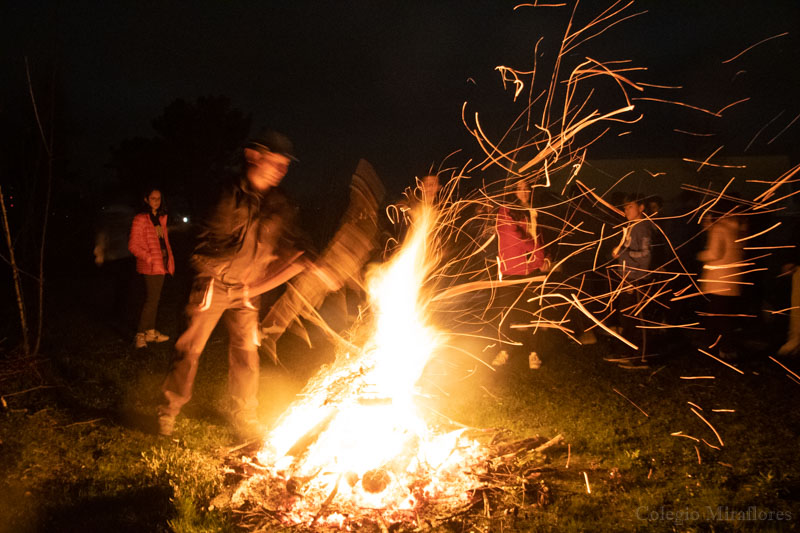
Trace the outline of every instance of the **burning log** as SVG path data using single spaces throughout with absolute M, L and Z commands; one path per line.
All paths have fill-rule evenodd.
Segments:
M 380 468 L 378 469 L 370 470 L 365 473 L 361 480 L 362 485 L 367 492 L 374 494 L 376 494 L 384 491 L 391 481 L 389 474 L 384 469 Z
M 326 430 L 334 418 L 338 411 L 332 411 L 321 421 L 299 439 L 288 451 L 286 455 L 301 459 L 310 446 L 316 441 L 320 434 Z

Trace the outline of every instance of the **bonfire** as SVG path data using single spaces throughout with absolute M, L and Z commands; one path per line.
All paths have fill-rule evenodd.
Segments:
M 414 215 L 414 226 L 401 250 L 370 279 L 369 292 L 374 316 L 369 325 L 372 332 L 360 346 L 350 345 L 339 353 L 334 363 L 323 367 L 268 433 L 254 457 L 244 457 L 246 477 L 233 494 L 232 505 L 245 514 L 251 526 L 263 527 L 271 522 L 318 529 L 327 527 L 349 529 L 369 522 L 385 528 L 388 524 L 430 522 L 450 517 L 479 503 L 489 506 L 483 493 L 497 468 L 519 458 L 520 452 L 540 446 L 545 439 L 530 439 L 501 449 L 497 432 L 454 427 L 448 424 L 428 422 L 420 404 L 417 384 L 428 362 L 447 337 L 429 323 L 425 285 L 435 259 L 428 241 L 437 213 L 431 205 L 421 205 Z M 525 491 L 525 476 L 514 480 Z
M 594 295 L 583 286 L 591 271 L 573 273 L 565 280 L 554 280 L 545 272 L 521 279 L 501 279 L 487 253 L 495 233 L 473 229 L 491 227 L 492 214 L 520 183 L 537 195 L 535 219 L 541 227 L 551 226 L 550 251 L 562 248 L 550 273 L 581 257 L 593 273 L 614 267 L 603 261 L 603 250 L 625 238 L 623 212 L 605 197 L 617 186 L 586 182 L 583 169 L 589 147 L 612 130 L 623 136 L 643 117 L 644 102 L 686 105 L 643 95 L 656 85 L 631 79 L 647 71 L 624 60 L 603 62 L 573 54 L 573 49 L 617 24 L 642 13 L 627 13 L 633 2 L 613 4 L 580 27 L 575 18 L 576 2 L 553 63 L 552 77 L 542 77 L 543 65 L 530 70 L 496 67 L 516 103 L 527 83 L 528 97 L 513 124 L 498 137 L 481 117 L 462 106 L 462 121 L 486 157 L 456 169 L 441 191 L 438 213 L 434 202 L 419 202 L 411 217 L 413 227 L 400 249 L 370 280 L 370 323 L 359 325 L 332 365 L 323 367 L 269 432 L 258 452 L 244 458 L 243 479 L 232 497 L 233 507 L 241 512 L 248 527 L 255 529 L 276 525 L 317 530 L 324 528 L 353 529 L 364 526 L 422 529 L 476 511 L 488 520 L 522 506 L 542 505 L 551 497 L 540 476 L 545 462 L 542 452 L 560 441 L 560 436 L 512 441 L 507 432 L 458 427 L 421 406 L 418 384 L 426 366 L 447 341 L 447 334 L 434 328 L 430 306 L 473 294 L 488 296 L 497 288 L 515 285 L 521 293 L 517 305 L 530 308 L 530 322 L 512 325 L 536 333 L 542 329 L 555 329 L 576 340 L 573 320 L 576 314 L 636 351 L 639 347 L 603 323 L 617 308 L 616 298 L 627 289 L 624 280 L 609 277 L 608 292 Z M 633 317 L 643 316 L 645 307 L 668 306 L 660 300 L 699 297 L 692 274 L 682 265 L 666 232 L 661 232 L 671 256 L 663 265 L 653 265 L 644 295 L 634 307 L 618 310 Z M 724 196 L 733 179 L 721 191 L 685 186 L 705 199 L 681 217 L 700 218 Z M 491 168 L 507 176 L 459 196 L 459 182 Z M 772 184 L 756 201 L 764 202 L 799 171 L 797 166 Z M 489 312 L 474 309 L 457 318 L 481 326 L 491 321 Z M 453 256 L 445 262 L 436 257 L 435 239 L 453 244 Z M 761 205 L 751 202 L 736 213 L 749 215 L 784 198 Z M 642 329 L 689 327 L 697 324 L 665 324 L 650 320 Z M 631 358 L 612 360 L 632 369 L 648 367 L 629 365 Z M 591 492 L 588 476 L 584 473 L 587 494 Z M 269 322 L 286 326 L 288 320 Z M 654 179 L 660 174 L 645 171 Z M 622 396 L 649 417 L 629 398 Z

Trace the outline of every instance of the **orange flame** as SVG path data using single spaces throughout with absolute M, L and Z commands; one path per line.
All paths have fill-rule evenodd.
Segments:
M 436 211 L 429 205 L 422 205 L 415 213 L 413 230 L 407 242 L 390 263 L 373 276 L 370 285 L 370 298 L 375 311 L 375 332 L 370 341 L 357 353 L 341 353 L 334 364 L 322 369 L 270 432 L 257 458 L 272 476 L 286 481 L 290 491 L 302 497 L 291 499 L 283 511 L 287 522 L 301 523 L 318 522 L 343 527 L 343 516 L 330 501 L 341 502 L 349 509 L 385 509 L 390 520 L 393 513 L 412 510 L 424 498 L 468 499 L 468 490 L 479 485 L 467 470 L 476 469 L 485 453 L 481 445 L 463 436 L 463 431 L 440 433 L 428 426 L 414 401 L 417 382 L 430 358 L 445 337 L 427 323 L 426 302 L 422 289 L 435 261 L 427 240 L 436 221 Z M 324 517 L 319 518 L 320 510 L 326 507 L 331 511 Z

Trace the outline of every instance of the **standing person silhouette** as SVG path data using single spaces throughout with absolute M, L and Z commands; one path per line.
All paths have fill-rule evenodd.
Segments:
M 706 247 L 698 255 L 697 259 L 703 263 L 703 269 L 699 281 L 702 292 L 708 300 L 704 320 L 711 344 L 707 349 L 712 350 L 716 348 L 719 357 L 723 359 L 733 359 L 737 358 L 733 315 L 739 312 L 741 307 L 742 265 L 744 256 L 742 244 L 738 242 L 742 231 L 740 217 L 730 214 L 731 209 L 721 214 L 710 212 L 705 215 L 703 222 L 707 237 Z
M 638 333 L 636 326 L 638 319 L 634 317 L 635 310 L 641 302 L 646 293 L 642 286 L 643 280 L 649 275 L 652 261 L 652 223 L 644 217 L 645 209 L 645 201 L 640 195 L 626 195 L 623 208 L 627 223 L 623 228 L 622 241 L 612 250 L 612 256 L 616 259 L 618 266 L 618 273 L 621 277 L 621 290 L 618 300 L 620 315 L 620 324 L 622 328 L 622 335 L 630 341 L 639 343 L 642 356 L 646 354 L 646 330 L 640 329 Z
M 174 274 L 174 259 L 168 236 L 167 216 L 161 191 L 152 187 L 144 198 L 145 209 L 134 217 L 129 236 L 128 248 L 136 259 L 136 271 L 143 276 L 146 293 L 134 342 L 137 349 L 145 348 L 148 342 L 160 343 L 169 340 L 168 336 L 155 329 L 155 325 L 160 297 L 166 274 Z
M 197 272 L 186 310 L 189 320 L 188 327 L 176 342 L 174 355 L 170 370 L 162 386 L 162 399 L 158 409 L 158 432 L 163 435 L 172 435 L 176 416 L 191 397 L 199 360 L 208 339 L 219 320 L 223 319 L 229 335 L 229 349 L 228 391 L 231 401 L 231 417 L 236 436 L 246 439 L 258 437 L 261 427 L 256 411 L 260 361 L 257 349 L 260 344 L 258 294 L 254 288 L 270 284 L 277 286 L 303 270 L 306 260 L 297 261 L 301 253 L 297 248 L 298 239 L 294 224 L 296 208 L 288 202 L 279 186 L 295 157 L 292 144 L 284 135 L 271 131 L 264 131 L 246 143 L 243 152 L 245 163 L 244 172 L 229 183 L 218 201 L 211 217 L 206 220 L 191 262 Z
M 543 240 L 537 228 L 537 214 L 531 203 L 532 190 L 524 181 L 520 181 L 514 190 L 512 201 L 507 205 L 501 205 L 497 212 L 496 227 L 498 242 L 498 258 L 500 274 L 504 280 L 523 279 L 537 272 L 548 272 L 551 263 L 545 253 Z M 508 349 L 501 349 L 492 361 L 492 366 L 502 366 L 509 360 L 510 352 L 529 352 L 529 368 L 538 369 L 541 365 L 541 361 L 533 350 L 532 335 L 528 329 L 512 328 L 515 323 L 530 323 L 532 315 L 531 309 L 525 309 L 520 306 L 526 299 L 521 296 L 522 284 L 501 287 L 497 289 L 494 306 L 501 310 L 500 323 L 498 329 L 501 345 L 505 343 Z

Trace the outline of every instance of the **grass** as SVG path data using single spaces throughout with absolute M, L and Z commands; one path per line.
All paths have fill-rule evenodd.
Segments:
M 683 345 L 660 343 L 666 354 L 649 361 L 647 369 L 625 369 L 603 359 L 622 347 L 607 338 L 584 348 L 548 334 L 539 340 L 543 368 L 531 371 L 523 360 L 513 360 L 495 373 L 483 368 L 466 381 L 442 382 L 449 396 L 434 407 L 458 422 L 477 427 L 507 428 L 519 437 L 564 435 L 564 446 L 547 453 L 550 463 L 541 478 L 553 497 L 549 505 L 517 509 L 478 521 L 484 531 L 660 531 L 797 530 L 800 519 L 800 415 L 796 401 L 800 387 L 762 351 L 734 363 L 743 375 Z M 27 364 L 5 357 L 1 383 L 5 404 L 0 429 L 0 531 L 179 531 L 237 531 L 235 517 L 213 506 L 212 500 L 229 484 L 223 466 L 234 439 L 221 413 L 225 411 L 226 342 L 219 332 L 214 335 L 201 361 L 194 397 L 179 419 L 174 440 L 153 435 L 151 426 L 158 388 L 168 364 L 170 343 L 136 352 L 93 312 L 79 308 L 63 319 L 51 321 L 50 337 L 60 340 L 47 346 L 46 359 Z M 283 350 L 288 373 L 265 362 L 260 397 L 263 419 L 274 420 L 313 371 L 330 355 L 324 346 L 312 352 L 288 341 Z M 181 298 L 169 298 L 161 316 L 177 317 Z M 714 380 L 683 380 L 681 376 L 714 375 Z M 688 402 L 718 431 L 724 446 Z M 709 443 L 670 435 L 678 431 Z M 170 334 L 177 330 L 177 320 L 167 321 Z M 460 530 L 455 522 L 443 529 Z
M 577 350 L 554 345 L 541 370 L 529 372 L 519 360 L 516 367 L 493 379 L 493 399 L 488 395 L 466 397 L 459 409 L 467 423 L 485 426 L 511 427 L 522 433 L 534 431 L 548 435 L 563 434 L 571 452 L 570 465 L 566 468 L 566 454 L 553 460 L 561 466 L 553 482 L 556 503 L 517 528 L 559 531 L 597 529 L 716 530 L 756 525 L 760 528 L 786 530 L 797 528 L 800 463 L 798 459 L 800 418 L 796 409 L 797 388 L 772 361 L 759 356 L 736 363 L 746 374 L 742 375 L 705 356 L 696 356 L 686 347 L 650 363 L 648 369 L 628 370 L 602 360 L 613 346 L 610 341 Z M 720 507 L 732 514 L 752 508 L 791 515 L 793 520 L 753 523 L 719 520 Z M 716 428 L 726 445 L 721 446 L 711 428 L 691 411 L 689 401 L 702 407 L 702 415 Z M 679 431 L 704 440 L 720 449 L 671 434 Z M 714 380 L 681 380 L 686 375 L 716 375 Z M 583 472 L 587 474 L 592 491 L 588 495 Z M 736 412 L 715 412 L 711 409 L 731 409 Z

